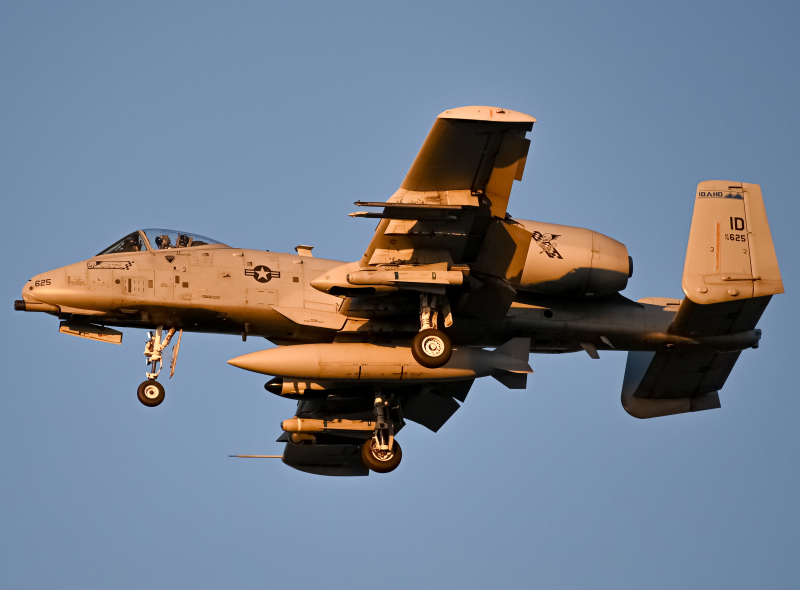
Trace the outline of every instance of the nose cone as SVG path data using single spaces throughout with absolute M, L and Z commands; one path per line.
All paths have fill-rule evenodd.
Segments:
M 228 360 L 227 363 L 235 367 L 251 371 L 258 372 L 257 368 L 258 364 L 257 360 L 254 355 L 257 353 L 251 353 Z
M 22 299 L 27 302 L 34 303 L 46 303 L 54 305 L 58 305 L 59 294 L 65 287 L 61 269 L 54 270 L 37 275 L 27 282 L 22 290 Z
M 284 346 L 246 354 L 227 361 L 232 366 L 259 373 L 278 376 L 317 379 L 319 372 L 319 366 L 317 350 L 317 345 L 302 345 Z
M 112 271 L 108 269 L 89 267 L 87 260 L 36 275 L 23 288 L 23 300 L 33 303 L 37 302 L 60 307 L 81 310 L 88 310 L 100 313 L 113 309 L 115 292 L 113 287 L 118 286 L 117 297 L 122 294 L 120 283 L 114 283 Z
M 275 375 L 279 374 L 286 360 L 287 354 L 280 349 L 268 349 L 240 356 L 227 361 L 232 366 L 246 370 L 266 374 Z
M 324 293 L 330 294 L 333 287 L 348 288 L 353 286 L 347 280 L 347 274 L 355 270 L 360 270 L 359 261 L 347 263 L 338 267 L 332 268 L 326 271 L 322 274 L 313 279 L 310 283 L 312 287 Z
M 332 285 L 331 280 L 324 274 L 317 277 L 310 282 L 311 287 L 315 288 L 315 289 L 324 293 L 328 293 Z

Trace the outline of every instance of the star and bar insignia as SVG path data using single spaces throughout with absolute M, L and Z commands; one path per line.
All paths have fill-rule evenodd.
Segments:
M 280 278 L 280 271 L 273 271 L 268 267 L 263 265 L 259 265 L 252 269 L 245 269 L 245 275 L 254 277 L 257 282 L 264 283 L 269 282 L 273 278 Z

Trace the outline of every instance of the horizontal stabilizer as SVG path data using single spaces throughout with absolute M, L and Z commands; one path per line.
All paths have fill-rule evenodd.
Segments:
M 695 303 L 687 297 L 681 303 L 677 313 L 668 330 L 672 334 L 683 335 L 691 337 L 708 337 L 747 333 L 754 330 L 772 296 L 765 296 L 749 299 L 745 299 L 704 305 Z
M 629 352 L 622 391 L 622 405 L 629 414 L 638 418 L 649 418 L 719 408 L 720 404 L 718 390 L 722 388 L 741 352 L 669 351 L 655 352 Z

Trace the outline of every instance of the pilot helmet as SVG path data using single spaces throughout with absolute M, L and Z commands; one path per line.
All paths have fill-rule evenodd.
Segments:
M 155 238 L 155 243 L 158 249 L 164 249 L 169 247 L 171 242 L 169 236 L 165 234 L 166 235 L 160 235 Z

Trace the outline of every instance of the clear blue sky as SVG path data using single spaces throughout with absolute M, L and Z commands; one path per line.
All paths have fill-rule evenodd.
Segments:
M 9 2 L 0 2 L 0 243 L 4 255 L 0 344 L 3 372 L 0 450 L 0 578 L 8 588 L 505 588 L 594 589 L 793 588 L 800 574 L 797 347 L 798 205 L 800 5 L 788 2 L 362 2 Z M 412 424 L 401 435 L 405 461 L 392 475 L 347 479 L 322 478 L 293 471 L 278 462 L 227 459 L 232 453 L 281 453 L 279 421 L 293 415 L 294 404 L 263 391 L 264 378 L 227 366 L 226 359 L 268 346 L 264 340 L 188 334 L 164 404 L 153 411 L 138 403 L 134 389 L 144 379 L 143 332 L 130 330 L 119 348 L 58 335 L 55 318 L 11 311 L 24 283 L 36 273 L 87 258 L 137 227 L 164 226 L 193 231 L 237 246 L 289 251 L 299 243 L 313 244 L 318 257 L 359 259 L 375 224 L 346 217 L 354 200 L 386 200 L 398 186 L 437 114 L 447 108 L 476 104 L 502 106 L 537 116 L 525 179 L 514 188 L 510 210 L 517 217 L 589 227 L 625 242 L 637 265 L 625 296 L 678 296 L 696 183 L 709 178 L 761 183 L 787 293 L 774 298 L 762 320 L 762 348 L 743 353 L 721 395 L 722 410 L 644 421 L 628 417 L 619 401 L 626 354 L 533 356 L 529 389 L 511 392 L 493 381 L 478 382 L 461 410 L 437 435 Z

